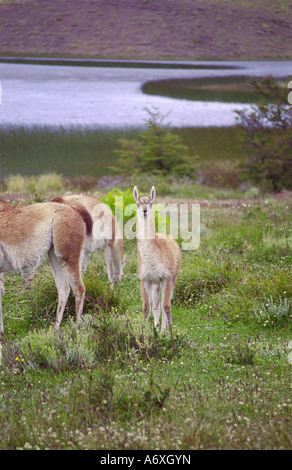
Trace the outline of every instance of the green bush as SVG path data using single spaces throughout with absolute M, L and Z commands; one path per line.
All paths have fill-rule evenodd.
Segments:
M 20 193 L 29 193 L 46 194 L 63 190 L 63 180 L 62 176 L 54 173 L 48 173 L 37 176 L 24 177 L 24 176 L 18 174 L 9 176 L 6 180 L 6 187 L 7 191 L 15 192 Z
M 253 313 L 253 317 L 260 323 L 261 323 L 265 326 L 269 326 L 281 323 L 290 319 L 292 314 L 292 304 L 290 299 L 284 298 L 285 299 L 280 298 L 276 301 L 270 296 L 266 302 L 262 302 L 261 305 L 256 308 Z
M 114 188 L 106 194 L 107 195 L 102 198 L 102 202 L 108 205 L 111 209 L 114 214 L 116 214 L 118 210 L 124 214 L 126 206 L 132 205 L 132 204 L 136 206 L 135 201 L 133 195 L 133 191 L 129 188 L 125 191 L 121 191 L 120 189 Z M 117 198 L 122 198 L 120 199 Z
M 243 175 L 257 185 L 261 186 L 268 190 L 278 192 L 284 189 L 292 190 L 292 106 L 287 105 L 287 95 L 286 102 L 283 98 L 283 90 L 273 77 L 267 77 L 262 79 L 253 81 L 254 86 L 264 95 L 273 97 L 273 104 L 266 104 L 254 105 L 251 112 L 244 111 L 237 111 L 238 117 L 238 127 L 244 131 L 243 143 L 247 156 L 245 161 L 239 166 L 243 171 Z
M 33 331 L 19 341 L 17 347 L 12 350 L 7 349 L 5 360 L 6 363 L 13 362 L 20 367 L 29 370 L 35 370 L 40 367 L 57 371 L 62 371 L 78 367 L 82 368 L 87 367 L 91 367 L 94 363 L 95 358 L 94 349 L 91 343 L 91 317 L 84 317 L 81 324 L 76 323 L 73 319 L 69 319 L 68 323 L 63 325 L 62 329 L 56 334 L 53 333 L 52 329 L 46 330 Z
M 147 173 L 167 175 L 174 174 L 179 176 L 187 174 L 190 175 L 194 172 L 196 166 L 188 154 L 188 148 L 182 142 L 181 137 L 173 133 L 163 123 L 165 116 L 161 116 L 160 112 L 156 110 L 153 111 L 147 110 L 150 116 L 146 123 L 146 129 L 139 132 L 139 140 L 134 140 L 120 139 L 119 141 L 121 148 L 115 151 L 118 156 L 117 164 L 114 169 L 123 175 L 136 174 L 143 172 Z

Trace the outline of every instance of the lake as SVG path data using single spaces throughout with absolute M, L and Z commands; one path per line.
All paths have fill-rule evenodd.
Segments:
M 288 76 L 292 77 L 292 61 L 266 62 L 205 61 L 191 62 L 152 62 L 142 61 L 137 64 L 133 61 L 126 67 L 129 62 L 111 61 L 110 65 L 105 61 L 91 61 L 89 66 L 82 60 L 59 65 L 54 59 L 54 63 L 45 64 L 39 63 L 0 63 L 0 80 L 2 95 L 0 107 L 0 125 L 19 126 L 59 126 L 70 127 L 74 126 L 109 127 L 142 126 L 148 117 L 145 108 L 158 108 L 162 115 L 169 113 L 167 121 L 173 126 L 229 126 L 235 123 L 235 109 L 241 109 L 248 106 L 243 104 L 179 100 L 171 98 L 145 95 L 140 88 L 145 81 L 172 78 L 189 78 L 240 75 L 256 76 L 273 75 L 277 77 Z

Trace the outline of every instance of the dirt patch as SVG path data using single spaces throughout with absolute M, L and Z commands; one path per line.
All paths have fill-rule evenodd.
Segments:
M 59 56 L 140 59 L 271 59 L 292 59 L 292 53 L 292 8 L 288 2 L 275 2 L 267 7 L 263 1 L 245 2 L 243 7 L 240 1 L 216 0 L 179 0 L 87 0 L 76 2 L 69 0 L 51 0 L 47 2 L 40 0 L 2 0 L 0 4 L 0 54 L 5 55 Z

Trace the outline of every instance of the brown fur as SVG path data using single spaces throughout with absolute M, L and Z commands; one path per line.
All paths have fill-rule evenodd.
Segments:
M 105 256 L 107 267 L 107 272 L 108 278 L 112 286 L 118 283 L 122 275 L 125 257 L 122 260 L 123 242 L 116 219 L 109 207 L 101 202 L 101 201 L 93 195 L 80 195 L 62 196 L 64 197 L 57 196 L 52 201 L 68 205 L 79 211 L 83 206 L 93 219 L 93 228 L 103 217 L 108 230 L 110 227 L 111 236 L 99 242 L 94 239 L 94 233 L 90 242 L 89 239 L 85 246 L 85 258 L 83 271 L 87 266 L 87 260 L 90 252 L 97 250 L 103 250 Z M 100 212 L 95 209 L 100 206 L 102 209 Z
M 80 214 L 83 219 L 86 226 L 86 235 L 90 237 L 92 234 L 93 222 L 91 217 L 89 213 L 85 208 L 85 207 L 80 204 L 72 204 L 72 208 L 74 209 Z M 51 200 L 51 202 L 61 203 L 65 204 L 67 202 L 61 197 L 56 197 Z
M 181 254 L 179 246 L 176 241 L 169 236 L 164 237 L 155 232 L 155 225 L 152 211 L 152 207 L 155 196 L 155 187 L 151 189 L 150 196 L 139 196 L 136 186 L 133 192 L 136 202 L 138 210 L 137 218 L 138 234 L 138 275 L 141 281 L 140 287 L 144 314 L 147 321 L 151 313 L 151 301 L 152 303 L 155 327 L 159 321 L 161 307 L 160 302 L 160 296 L 162 303 L 162 324 L 161 331 L 164 331 L 167 321 L 168 330 L 170 330 L 171 322 L 171 300 L 176 279 L 178 274 L 181 261 Z
M 83 219 L 77 211 L 67 206 L 51 202 L 35 204 L 28 206 L 11 206 L 4 201 L 0 201 L 0 266 L 1 280 L 4 281 L 4 272 L 14 270 L 21 270 L 24 280 L 29 273 L 34 271 L 48 253 L 53 269 L 56 285 L 58 290 L 59 302 L 53 329 L 58 330 L 71 286 L 74 293 L 76 304 L 76 319 L 79 320 L 82 312 L 85 288 L 82 280 L 81 269 L 81 256 L 86 233 L 86 227 Z M 0 310 L 0 332 L 3 331 L 2 313 Z

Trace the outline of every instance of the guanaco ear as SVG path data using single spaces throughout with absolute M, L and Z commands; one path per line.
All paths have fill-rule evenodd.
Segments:
M 136 185 L 133 190 L 133 195 L 136 202 L 137 202 L 139 198 L 139 194 Z
M 156 195 L 156 191 L 154 186 L 152 186 L 149 196 L 152 201 L 154 201 Z

